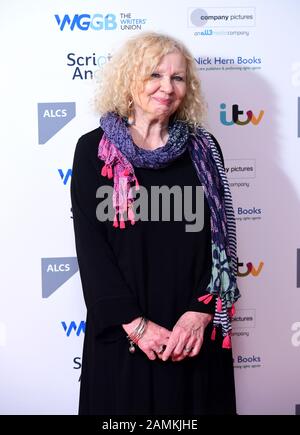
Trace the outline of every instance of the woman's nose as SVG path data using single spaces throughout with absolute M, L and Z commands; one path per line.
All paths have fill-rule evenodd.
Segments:
M 173 85 L 171 80 L 172 79 L 168 77 L 164 77 L 161 81 L 161 89 L 163 92 L 168 93 L 168 94 L 173 92 Z

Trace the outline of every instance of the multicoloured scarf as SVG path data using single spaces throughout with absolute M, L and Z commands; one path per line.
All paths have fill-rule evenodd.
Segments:
M 216 327 L 222 327 L 223 343 L 223 348 L 231 348 L 231 320 L 234 313 L 234 304 L 240 296 L 236 280 L 237 269 L 235 221 L 229 185 L 217 146 L 207 131 L 203 128 L 198 128 L 192 132 L 187 123 L 180 121 L 172 122 L 169 127 L 169 138 L 167 144 L 154 150 L 148 150 L 140 148 L 133 143 L 126 121 L 114 113 L 107 113 L 101 118 L 100 123 L 104 133 L 99 144 L 98 157 L 105 162 L 101 174 L 114 180 L 113 205 L 115 212 L 113 227 L 124 229 L 126 220 L 130 221 L 133 226 L 135 222 L 133 208 L 134 199 L 133 188 L 138 189 L 139 184 L 134 171 L 134 167 L 159 169 L 168 165 L 188 149 L 196 171 L 203 188 L 210 209 L 211 223 L 212 268 L 211 279 L 206 290 L 207 294 L 198 298 L 201 302 L 208 304 L 215 295 L 216 303 L 213 325 L 212 339 L 215 339 Z

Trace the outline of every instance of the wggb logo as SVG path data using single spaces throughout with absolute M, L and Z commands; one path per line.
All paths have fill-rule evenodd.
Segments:
M 76 336 L 80 336 L 81 333 L 85 334 L 85 325 L 86 325 L 85 321 L 80 321 L 79 325 L 78 323 L 77 325 L 75 321 L 71 321 L 68 325 L 65 321 L 61 321 L 61 324 L 63 328 L 66 333 L 67 337 L 69 337 L 73 330 L 75 334 L 76 332 Z
M 97 31 L 104 30 L 113 30 L 117 29 L 116 16 L 110 13 L 106 15 L 100 14 L 89 15 L 91 14 L 75 14 L 72 18 L 66 13 L 62 18 L 57 14 L 55 14 L 55 18 L 58 25 L 61 31 L 68 27 L 72 31 L 76 28 L 82 31 L 93 30 Z
M 71 178 L 72 174 L 72 169 L 69 168 L 69 169 L 65 171 L 62 169 L 58 169 L 59 174 L 62 180 L 64 185 L 66 185 L 69 179 Z

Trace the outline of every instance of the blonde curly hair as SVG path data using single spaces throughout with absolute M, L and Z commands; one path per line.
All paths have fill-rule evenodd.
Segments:
M 202 93 L 194 58 L 183 43 L 167 35 L 151 32 L 143 32 L 128 40 L 118 52 L 113 56 L 111 61 L 106 64 L 100 74 L 97 75 L 97 88 L 95 100 L 95 107 L 97 112 L 101 114 L 108 112 L 115 112 L 123 117 L 128 118 L 130 110 L 129 107 L 132 96 L 139 85 L 144 84 L 155 70 L 162 57 L 177 50 L 184 56 L 187 66 L 187 73 L 186 80 L 187 92 L 182 102 L 174 115 L 175 119 L 185 121 L 194 126 L 198 126 L 203 125 L 206 117 L 206 105 Z

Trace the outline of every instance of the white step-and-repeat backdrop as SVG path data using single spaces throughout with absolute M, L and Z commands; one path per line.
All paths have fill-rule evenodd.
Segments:
M 184 41 L 194 55 L 209 108 L 209 128 L 222 145 L 234 200 L 239 242 L 239 282 L 242 295 L 234 320 L 234 360 L 239 414 L 300 414 L 300 236 L 299 232 L 300 162 L 300 49 L 300 3 L 296 0 L 212 0 L 200 1 L 182 0 L 120 1 L 72 0 L 2 0 L 0 5 L 1 21 L 1 129 L 1 290 L 0 313 L 0 414 L 75 414 L 77 409 L 85 313 L 74 243 L 71 205 L 69 192 L 73 154 L 77 139 L 86 132 L 98 126 L 98 118 L 93 111 L 92 102 L 97 72 L 110 58 L 123 41 L 140 31 L 153 30 L 170 34 Z

